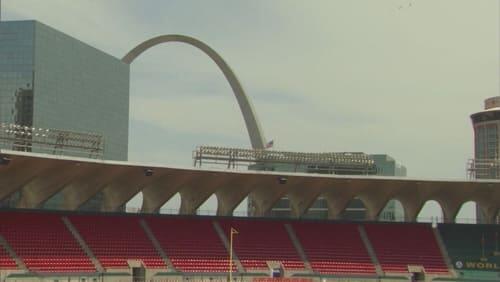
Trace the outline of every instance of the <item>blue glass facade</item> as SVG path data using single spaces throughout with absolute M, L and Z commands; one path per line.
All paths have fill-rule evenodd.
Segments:
M 128 154 L 129 86 L 129 66 L 120 60 L 50 27 L 35 21 L 0 21 L 0 122 L 40 128 L 49 128 L 87 133 L 97 133 L 104 137 L 104 147 L 103 158 L 111 160 L 127 160 Z M 102 201 L 102 194 L 97 194 L 80 209 L 98 210 Z M 62 194 L 56 194 L 42 205 L 46 208 L 58 209 L 62 200 Z M 0 206 L 15 206 L 22 195 L 18 192 L 0 203 Z M 0 144 L 0 148 L 12 149 L 12 145 L 6 141 Z M 33 151 L 38 152 L 34 146 Z
M 23 125 L 31 125 L 33 117 L 33 96 L 34 74 L 34 26 L 32 22 L 0 22 L 0 121 L 7 123 L 23 123 Z
M 104 136 L 104 158 L 114 160 L 127 160 L 128 150 L 129 84 L 129 66 L 120 60 L 39 22 L 33 21 L 12 21 L 10 22 L 0 22 L 0 122 L 81 132 L 97 133 Z

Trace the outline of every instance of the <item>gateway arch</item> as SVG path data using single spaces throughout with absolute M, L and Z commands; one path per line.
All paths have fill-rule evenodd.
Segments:
M 130 64 L 140 55 L 147 50 L 159 44 L 170 42 L 179 42 L 191 45 L 201 50 L 214 61 L 223 73 L 231 87 L 236 98 L 243 116 L 250 139 L 252 147 L 255 149 L 265 149 L 265 140 L 258 120 L 252 105 L 239 81 L 234 73 L 229 66 L 219 54 L 205 43 L 192 37 L 182 35 L 172 34 L 170 35 L 163 35 L 149 39 L 138 45 L 124 56 L 121 60 L 125 63 Z

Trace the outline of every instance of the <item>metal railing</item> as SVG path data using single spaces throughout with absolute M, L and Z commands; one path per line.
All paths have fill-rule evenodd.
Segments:
M 279 164 L 286 164 L 296 168 L 300 167 L 303 170 L 313 170 L 318 172 L 327 171 L 334 173 L 337 171 L 350 172 L 356 174 L 376 174 L 376 169 L 375 162 L 369 155 L 359 152 L 336 152 L 314 153 L 280 151 L 257 149 L 249 149 L 209 146 L 199 146 L 193 153 L 194 166 L 200 167 L 204 164 L 214 164 L 225 165 L 229 168 L 235 168 L 239 166 L 246 166 L 256 164 L 261 164 L 263 165 L 270 164 L 274 165 Z
M 64 130 L 32 127 L 15 124 L 0 123 L 0 146 L 17 151 L 34 152 L 63 155 L 70 155 L 94 158 L 102 158 L 104 153 L 104 139 L 102 135 L 94 133 L 87 133 Z

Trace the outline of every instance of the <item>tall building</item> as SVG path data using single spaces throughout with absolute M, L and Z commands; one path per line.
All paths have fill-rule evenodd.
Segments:
M 1 21 L 0 26 L 0 121 L 3 135 L 12 124 L 15 130 L 14 137 L 30 135 L 30 139 L 23 139 L 23 151 L 42 152 L 30 142 L 36 134 L 32 132 L 43 128 L 74 132 L 78 136 L 85 136 L 79 133 L 92 133 L 102 137 L 102 158 L 112 160 L 127 160 L 128 150 L 129 100 L 129 65 L 118 59 L 37 21 Z M 102 195 L 97 195 L 94 199 L 90 200 L 83 209 L 98 209 Z M 47 208 L 57 208 L 61 200 L 59 195 L 55 195 L 43 205 Z M 15 206 L 21 195 L 16 194 L 0 204 L 0 206 Z M 0 148 L 10 149 L 19 144 L 13 143 L 0 143 Z M 56 146 L 66 142 L 56 136 Z M 69 149 L 62 154 L 75 155 Z
M 104 141 L 103 158 L 114 160 L 127 160 L 128 150 L 129 84 L 129 65 L 116 58 L 37 21 L 1 21 L 0 26 L 0 122 L 6 124 L 14 124 L 22 126 L 94 133 L 102 135 Z M 4 144 L 0 144 L 0 148 L 11 149 Z
M 480 179 L 499 179 L 500 177 L 498 162 L 499 158 L 499 144 L 500 140 L 499 136 L 500 118 L 500 96 L 485 99 L 484 110 L 471 115 L 471 117 L 474 133 L 474 160 L 472 164 L 474 166 L 472 172 L 474 173 L 473 177 Z
M 499 152 L 500 140 L 499 136 L 500 122 L 500 96 L 497 96 L 486 99 L 484 103 L 484 110 L 473 114 L 470 117 L 472 122 L 474 133 L 474 159 L 470 161 L 468 168 L 470 177 L 477 179 L 500 179 L 500 163 Z M 476 210 L 477 218 L 478 222 L 482 222 L 483 216 L 479 205 L 477 205 Z

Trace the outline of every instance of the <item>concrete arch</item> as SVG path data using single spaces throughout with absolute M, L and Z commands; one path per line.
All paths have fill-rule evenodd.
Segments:
M 406 219 L 405 218 L 404 206 L 402 202 L 396 198 L 392 198 L 385 202 L 384 206 L 377 216 L 379 221 L 389 221 L 402 222 Z M 396 211 L 401 211 L 401 213 L 396 213 Z
M 432 222 L 436 219 L 439 223 L 440 221 L 444 222 L 447 222 L 448 220 L 444 206 L 443 202 L 438 199 L 432 198 L 428 198 L 425 202 L 421 203 L 420 207 L 418 210 L 417 217 L 417 221 L 420 222 L 428 222 L 426 221 Z M 427 211 L 427 209 L 431 209 L 433 207 L 431 206 L 439 207 L 440 215 L 435 215 L 433 214 L 428 216 L 424 216 L 422 213 Z
M 170 42 L 178 42 L 187 44 L 198 48 L 211 58 L 217 65 L 223 73 L 231 87 L 236 98 L 243 116 L 250 139 L 252 147 L 255 149 L 265 149 L 265 140 L 258 120 L 252 105 L 239 81 L 234 73 L 229 66 L 217 52 L 201 41 L 191 37 L 183 35 L 172 34 L 158 36 L 145 41 L 138 45 L 125 55 L 121 60 L 125 63 L 130 64 L 140 55 L 147 50 L 159 44 Z
M 358 196 L 355 196 L 350 198 L 346 201 L 341 213 L 340 214 L 340 219 L 347 219 L 347 218 L 355 220 L 375 220 L 375 218 L 371 218 L 369 213 L 370 213 L 368 206 L 370 204 L 366 200 Z
M 473 212 L 477 212 L 476 206 L 477 202 L 473 200 L 469 200 L 467 201 L 463 201 L 459 206 L 454 215 L 454 223 L 471 224 L 475 224 L 476 222 L 477 216 L 470 218 L 463 217 L 463 215 L 467 213 L 467 210 L 473 210 Z

